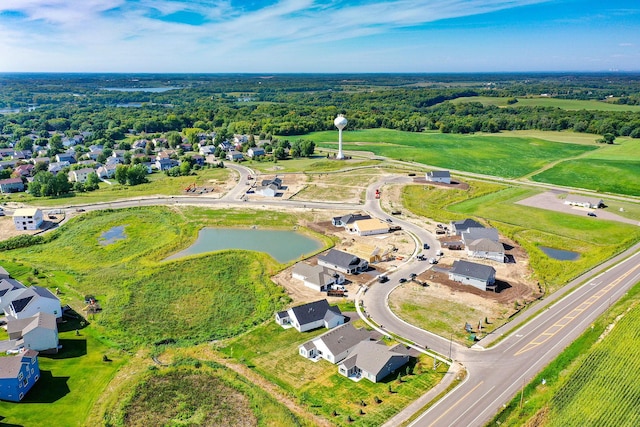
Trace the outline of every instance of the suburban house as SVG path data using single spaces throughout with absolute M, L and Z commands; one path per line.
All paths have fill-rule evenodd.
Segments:
M 366 214 L 360 214 L 356 213 L 354 214 L 349 214 L 342 216 L 332 218 L 332 225 L 337 227 L 350 228 L 352 224 L 356 221 L 366 220 L 367 219 L 371 219 L 371 216 Z
M 16 280 L 8 277 L 3 277 L 0 281 L 0 310 L 4 312 L 5 308 L 26 288 L 23 284 Z
M 43 214 L 41 210 L 36 208 L 21 208 L 15 210 L 13 216 L 14 224 L 17 230 L 37 230 L 43 222 Z
M 371 235 L 384 234 L 389 232 L 389 227 L 388 223 L 379 219 L 375 218 L 366 219 L 353 222 L 353 228 L 354 232 L 361 236 L 367 236 Z
M 476 221 L 472 219 L 467 219 L 459 221 L 452 221 L 450 224 L 450 230 L 456 235 L 460 235 L 464 232 L 472 228 L 484 228 L 484 226 Z
M 199 149 L 199 154 L 204 156 L 213 155 L 214 155 L 216 147 L 212 145 L 208 145 L 210 146 L 201 146 Z
M 97 170 L 96 172 L 99 178 L 112 178 L 115 176 L 115 172 L 117 167 L 117 164 L 106 164 L 108 165 L 100 166 Z
M 26 394 L 38 380 L 40 376 L 39 364 L 36 351 L 32 350 L 27 350 L 17 355 L 0 358 L 0 400 L 18 402 L 22 400 Z
M 276 313 L 276 322 L 280 325 L 284 327 L 291 325 L 300 332 L 304 332 L 321 327 L 331 329 L 344 323 L 344 317 L 337 306 L 330 306 L 327 299 L 317 301 L 313 302 L 290 308 L 290 309 Z
M 155 161 L 155 165 L 156 169 L 160 171 L 164 171 L 176 166 L 179 164 L 177 160 L 169 158 L 170 157 L 164 157 L 160 158 Z
M 83 183 L 87 181 L 89 174 L 97 172 L 92 168 L 81 168 L 83 169 L 73 170 L 68 173 L 69 181 L 74 182 L 78 182 Z
M 451 179 L 450 172 L 447 170 L 441 170 L 439 171 L 431 171 L 426 173 L 426 180 L 429 182 L 435 182 L 449 184 L 451 183 Z
M 12 294 L 12 301 L 4 307 L 4 312 L 7 317 L 7 321 L 11 320 L 9 317 L 16 319 L 24 319 L 35 315 L 40 312 L 48 313 L 58 318 L 62 318 L 62 311 L 60 301 L 52 292 L 45 288 L 34 285 L 24 289 L 17 294 Z
M 354 255 L 334 249 L 332 249 L 325 255 L 318 255 L 318 265 L 324 266 L 336 270 L 345 274 L 356 274 L 367 270 L 369 266 L 367 261 L 360 258 Z
M 323 358 L 331 363 L 335 364 L 346 358 L 361 341 L 370 340 L 370 332 L 362 328 L 356 329 L 349 322 L 333 329 L 299 346 L 299 354 L 305 358 L 318 360 L 319 358 Z
M 482 238 L 466 243 L 467 253 L 470 257 L 488 259 L 503 263 L 505 262 L 505 253 L 503 244 L 486 238 Z
M 344 283 L 345 279 L 343 275 L 337 272 L 322 266 L 318 265 L 313 266 L 303 262 L 299 262 L 294 267 L 292 273 L 292 277 L 302 281 L 305 286 L 320 292 L 328 291 L 332 285 L 340 285 Z
M 473 286 L 484 291 L 488 289 L 496 290 L 495 279 L 496 271 L 493 267 L 462 260 L 455 260 L 449 274 L 449 279 L 454 281 Z
M 59 163 L 66 162 L 69 164 L 77 163 L 73 153 L 60 153 L 55 156 L 55 160 Z
M 18 166 L 14 169 L 14 173 L 13 173 L 15 177 L 26 177 L 31 176 L 34 168 L 34 164 L 24 164 Z
M 582 207 L 587 208 L 596 209 L 601 208 L 605 206 L 603 199 L 591 198 L 572 194 L 568 194 L 563 204 Z
M 49 163 L 48 167 L 48 171 L 55 175 L 56 174 L 61 171 L 65 168 L 70 166 L 70 163 L 67 161 L 58 161 L 60 162 L 55 162 Z
M 487 239 L 495 242 L 499 242 L 499 234 L 496 228 L 470 228 L 460 234 L 461 237 L 464 244 L 467 245 L 471 242 L 480 239 Z
M 22 347 L 40 352 L 57 353 L 59 344 L 57 324 L 55 315 L 43 312 L 39 312 L 35 315 L 24 319 L 14 320 L 9 319 L 7 326 L 7 331 L 10 340 L 16 341 L 16 347 Z
M 252 158 L 260 156 L 264 156 L 266 154 L 264 149 L 260 147 L 252 147 L 247 150 L 247 155 Z
M 279 192 L 282 188 L 282 182 L 281 178 L 276 177 L 271 180 L 262 180 L 261 185 L 256 187 L 255 192 L 264 196 L 269 197 L 275 197 Z
M 8 193 L 21 192 L 25 190 L 25 188 L 21 178 L 10 178 L 6 179 L 0 180 L 0 193 Z
M 338 372 L 343 375 L 358 382 L 359 378 L 365 378 L 376 384 L 387 376 L 394 373 L 408 363 L 410 356 L 404 350 L 403 345 L 398 345 L 392 348 L 381 342 L 367 341 L 360 341 L 353 349 L 350 356 L 343 360 L 338 367 Z
M 226 158 L 230 161 L 240 161 L 244 160 L 244 157 L 242 153 L 236 150 L 230 150 L 227 154 Z

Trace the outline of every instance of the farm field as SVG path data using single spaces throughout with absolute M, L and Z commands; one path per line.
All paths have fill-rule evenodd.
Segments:
M 229 187 L 235 185 L 234 172 L 225 168 L 200 169 L 195 176 L 170 177 L 158 172 L 148 175 L 149 183 L 132 186 L 118 184 L 115 179 L 111 179 L 112 185 L 101 182 L 99 190 L 81 193 L 72 193 L 66 196 L 58 197 L 34 197 L 26 193 L 0 194 L 0 202 L 10 202 L 31 203 L 46 207 L 47 206 L 76 205 L 119 200 L 129 198 L 159 195 L 179 195 L 184 194 L 184 189 L 191 184 L 195 183 L 200 187 L 214 188 L 212 195 L 225 193 Z
M 584 110 L 607 111 L 640 111 L 640 106 L 634 105 L 630 105 L 616 104 L 608 102 L 591 100 L 582 100 L 564 99 L 549 97 L 516 97 L 518 102 L 509 106 L 507 101 L 511 97 L 496 97 L 478 96 L 476 97 L 461 97 L 449 102 L 456 103 L 479 102 L 485 105 L 493 105 L 501 107 L 517 107 L 521 106 L 534 107 L 553 107 L 565 110 Z
M 403 376 L 403 382 L 398 382 L 395 377 L 389 377 L 376 385 L 366 380 L 355 382 L 337 373 L 337 366 L 322 360 L 315 363 L 298 355 L 298 346 L 327 330 L 322 330 L 300 333 L 293 328 L 285 330 L 271 320 L 239 338 L 232 339 L 216 344 L 216 348 L 225 354 L 250 366 L 256 371 L 285 390 L 296 395 L 301 404 L 308 406 L 309 410 L 322 416 L 338 426 L 354 425 L 359 426 L 381 425 L 405 406 L 440 381 L 447 368 L 444 364 L 436 371 L 432 371 L 433 359 L 422 355 L 413 369 L 413 374 Z M 381 402 L 375 403 L 376 395 Z M 365 402 L 366 406 L 361 406 L 361 401 Z M 354 421 L 349 423 L 348 416 Z M 360 408 L 365 413 L 360 415 Z M 389 392 L 390 386 L 393 392 Z
M 416 133 L 396 131 L 385 129 L 374 129 L 370 130 L 346 131 L 343 134 L 343 149 L 351 151 L 367 151 L 394 159 L 414 162 L 441 167 L 508 178 L 514 178 L 529 174 L 552 162 L 577 156 L 597 148 L 575 144 L 564 144 L 532 137 L 502 137 L 498 134 L 489 136 L 485 134 L 471 135 L 459 135 L 435 133 Z M 302 138 L 314 140 L 319 147 L 337 148 L 336 133 L 328 131 L 307 134 Z
M 640 355 L 637 346 L 628 346 L 639 339 L 638 323 L 640 319 L 640 282 L 629 293 L 602 316 L 578 339 L 524 388 L 523 397 L 524 404 L 520 405 L 520 395 L 513 399 L 502 412 L 495 417 L 492 424 L 498 423 L 502 426 L 536 425 L 541 427 L 594 425 L 601 426 L 636 426 L 640 420 L 637 408 L 639 391 L 635 374 L 629 372 L 629 366 L 633 366 Z
M 514 203 L 535 193 L 537 191 L 470 181 L 470 190 L 443 189 L 435 187 L 415 186 L 407 186 L 403 192 L 403 202 L 408 209 L 417 214 L 443 222 L 471 217 L 481 218 L 486 220 L 504 235 L 519 243 L 528 253 L 531 267 L 536 277 L 546 288 L 547 292 L 552 292 L 558 287 L 572 278 L 618 253 L 640 239 L 640 229 L 635 226 L 608 221 L 592 221 L 587 217 L 582 217 L 518 205 Z M 571 262 L 554 260 L 545 255 L 537 246 L 544 246 L 578 252 L 582 255 L 578 260 Z

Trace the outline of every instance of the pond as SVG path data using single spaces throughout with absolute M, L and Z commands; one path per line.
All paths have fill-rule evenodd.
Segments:
M 116 241 L 125 239 L 126 237 L 124 230 L 124 226 L 115 226 L 105 232 L 101 235 L 99 239 L 99 243 L 104 246 L 115 243 Z
M 239 249 L 265 252 L 281 263 L 286 263 L 318 250 L 323 246 L 321 242 L 294 231 L 285 230 L 216 228 L 205 228 L 200 231 L 196 242 L 188 248 L 170 256 L 166 260 L 175 259 L 190 255 L 229 249 Z
M 547 256 L 551 258 L 556 260 L 567 261 L 573 261 L 577 260 L 580 256 L 580 254 L 576 252 L 557 249 L 552 248 L 544 246 L 538 246 Z

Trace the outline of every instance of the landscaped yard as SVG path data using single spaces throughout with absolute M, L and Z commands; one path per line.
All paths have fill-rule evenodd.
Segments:
M 348 131 L 343 132 L 344 150 L 367 151 L 394 159 L 416 162 L 439 167 L 509 178 L 519 177 L 533 172 L 554 161 L 577 156 L 597 148 L 579 144 L 565 144 L 532 137 L 502 137 L 498 134 L 494 135 L 479 134 L 475 135 L 463 135 L 428 132 L 418 133 L 404 132 L 385 129 Z M 336 136 L 335 132 L 327 131 L 308 134 L 301 137 L 315 141 L 321 147 L 337 148 Z
M 355 382 L 337 373 L 337 366 L 323 360 L 315 363 L 298 355 L 299 345 L 327 331 L 323 329 L 307 333 L 299 333 L 293 328 L 285 330 L 271 321 L 240 337 L 219 343 L 215 346 L 229 356 L 248 365 L 265 377 L 293 394 L 312 411 L 321 415 L 337 425 L 360 425 L 365 426 L 380 425 L 416 398 L 438 383 L 447 367 L 442 364 L 436 372 L 432 371 L 433 359 L 422 356 L 414 368 L 412 375 L 405 375 L 402 382 L 398 382 L 395 377 L 387 378 L 383 382 L 375 384 L 365 380 Z M 375 397 L 379 397 L 380 403 L 376 403 Z M 365 413 L 360 415 L 360 408 Z M 350 416 L 354 423 L 348 421 Z M 362 400 L 367 406 L 362 406 Z

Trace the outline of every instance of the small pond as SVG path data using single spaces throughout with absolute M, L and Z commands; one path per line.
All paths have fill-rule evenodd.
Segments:
M 538 246 L 547 256 L 551 258 L 556 260 L 567 261 L 573 261 L 577 260 L 580 256 L 580 254 L 576 252 L 557 249 L 552 248 L 543 246 Z
M 126 237 L 124 230 L 124 226 L 115 226 L 105 232 L 101 235 L 99 239 L 99 243 L 104 246 L 115 243 L 116 241 L 125 239 Z
M 321 242 L 294 231 L 283 230 L 255 229 L 211 228 L 205 228 L 200 231 L 196 242 L 190 247 L 167 258 L 167 260 L 175 259 L 190 255 L 229 249 L 239 249 L 265 252 L 281 263 L 286 263 L 305 255 L 316 251 L 322 248 Z

